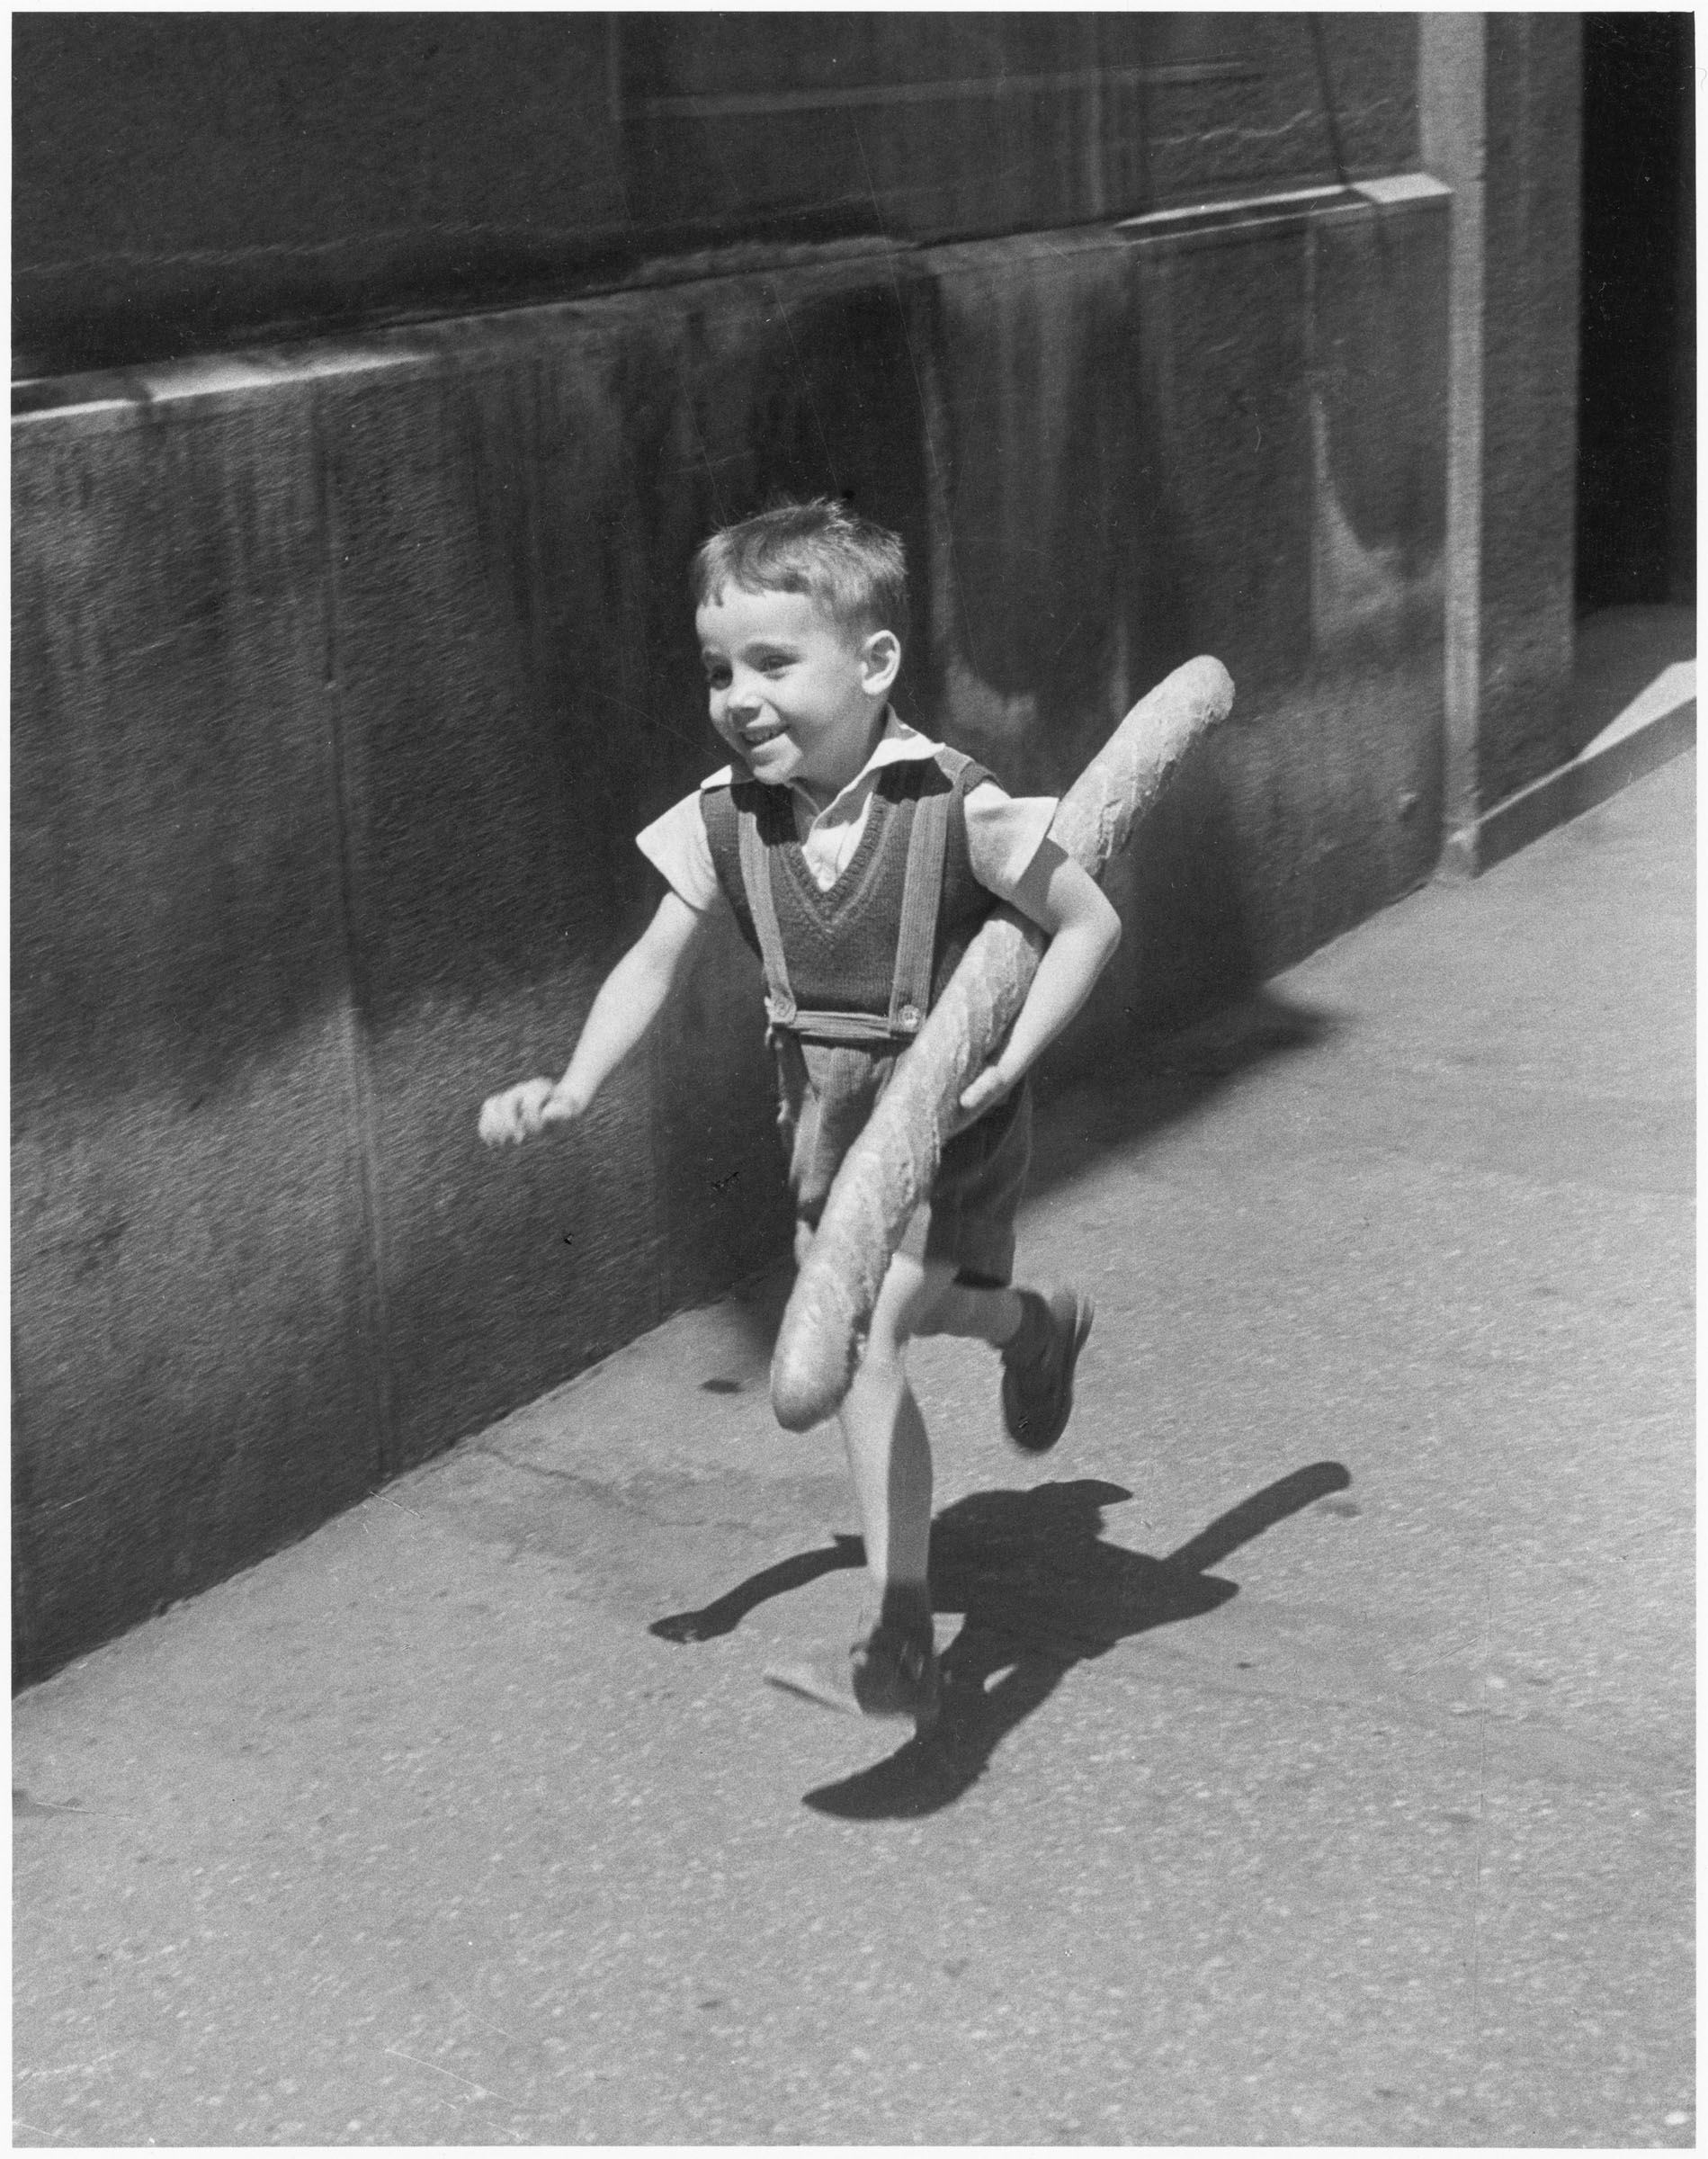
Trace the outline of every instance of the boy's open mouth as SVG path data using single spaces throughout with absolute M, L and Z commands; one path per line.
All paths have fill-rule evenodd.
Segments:
M 781 725 L 743 730 L 741 739 L 745 748 L 752 748 L 761 747 L 768 742 L 781 738 L 786 730 Z

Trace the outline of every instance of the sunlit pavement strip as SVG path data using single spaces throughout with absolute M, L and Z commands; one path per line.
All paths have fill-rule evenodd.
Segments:
M 1695 700 L 1695 663 L 1694 659 L 1674 663 L 1662 671 L 1580 754 L 1585 760 L 1597 757 L 1644 727 L 1670 715 Z

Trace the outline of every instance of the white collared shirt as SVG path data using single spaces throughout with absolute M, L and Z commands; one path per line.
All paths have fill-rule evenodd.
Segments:
M 797 832 L 809 871 L 819 890 L 829 891 L 853 858 L 864 834 L 878 772 L 891 763 L 932 757 L 944 747 L 908 726 L 889 708 L 884 730 L 861 772 L 820 811 L 799 787 L 791 787 Z M 1008 900 L 1032 861 L 1059 806 L 1056 797 L 1011 797 L 992 779 L 970 789 L 964 801 L 970 863 L 975 879 L 999 898 Z M 698 912 L 727 904 L 712 863 L 701 799 L 705 789 L 729 784 L 737 775 L 727 765 L 640 832 L 635 843 L 681 898 Z

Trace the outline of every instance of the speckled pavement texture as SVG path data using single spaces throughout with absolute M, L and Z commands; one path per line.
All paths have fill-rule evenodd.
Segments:
M 1686 756 L 1466 887 L 1426 889 L 1310 959 L 1235 1012 L 1055 1101 L 1021 1249 L 1033 1278 L 1079 1277 L 1099 1299 L 1074 1426 L 1055 1456 L 1023 1462 L 997 1437 L 995 1360 L 965 1344 L 923 1344 L 916 1367 L 940 1464 L 934 1584 L 950 1680 L 943 1734 L 927 1747 L 768 1690 L 765 1664 L 850 1639 L 866 1604 L 834 1438 L 777 1430 L 763 1387 L 776 1286 L 683 1318 L 251 1572 L 69 1668 L 16 1705 L 15 2062 L 21 2145 L 985 2144 L 1692 2145 L 1693 757 Z

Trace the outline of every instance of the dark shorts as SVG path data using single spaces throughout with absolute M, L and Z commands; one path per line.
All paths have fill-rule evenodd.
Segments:
M 1001 1286 L 1012 1280 L 1015 1219 L 1031 1155 L 1031 1101 L 1025 1082 L 949 1142 L 943 1151 L 932 1191 L 923 1243 L 911 1232 L 904 1244 L 926 1260 L 952 1263 L 960 1277 L 976 1286 Z M 798 1221 L 816 1229 L 841 1161 L 869 1118 L 893 1072 L 897 1053 L 856 1046 L 804 1042 L 786 1032 L 776 1038 L 780 1093 L 779 1120 L 790 1154 L 789 1181 Z

